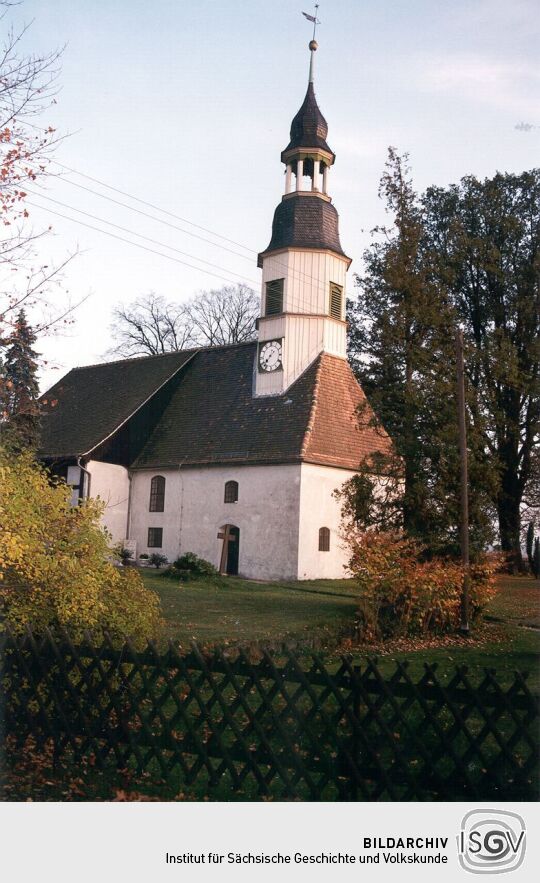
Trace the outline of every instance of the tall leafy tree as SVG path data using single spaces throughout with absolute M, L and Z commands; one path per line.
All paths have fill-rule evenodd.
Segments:
M 429 246 L 439 255 L 438 278 L 448 290 L 454 307 L 464 327 L 469 346 L 468 370 L 469 382 L 474 394 L 471 420 L 499 477 L 492 498 L 497 514 L 501 547 L 517 565 L 521 565 L 520 535 L 522 507 L 527 490 L 538 483 L 538 450 L 540 425 L 540 168 L 519 175 L 503 174 L 481 181 L 471 176 L 463 178 L 459 184 L 446 189 L 430 188 L 423 197 L 423 214 Z
M 369 517 L 387 528 L 398 516 L 407 534 L 421 540 L 433 551 L 451 551 L 457 549 L 459 517 L 459 473 L 456 402 L 454 340 L 456 317 L 447 286 L 438 273 L 438 254 L 432 250 L 425 226 L 423 205 L 413 189 L 407 157 L 390 148 L 386 170 L 381 180 L 380 192 L 393 219 L 392 228 L 377 229 L 374 243 L 364 256 L 365 273 L 357 278 L 358 300 L 349 305 L 349 345 L 353 366 L 378 417 L 394 440 L 396 456 L 393 463 L 376 465 L 394 476 L 394 489 L 383 495 L 376 493 L 367 473 L 374 464 L 364 464 L 361 478 L 352 482 L 349 488 L 355 498 L 355 505 L 366 514 L 366 494 L 370 501 Z M 474 541 L 481 546 L 489 536 L 490 526 L 486 503 L 485 484 L 486 463 L 481 444 L 474 432 L 470 438 L 472 474 L 476 490 L 471 499 L 471 517 Z
M 2 428 L 2 435 L 18 448 L 35 448 L 38 442 L 39 428 L 39 389 L 37 377 L 37 355 L 33 348 L 36 339 L 32 328 L 28 325 L 24 310 L 20 310 L 13 328 L 6 342 L 6 348 L 0 375 L 0 401 L 1 405 L 0 424 Z

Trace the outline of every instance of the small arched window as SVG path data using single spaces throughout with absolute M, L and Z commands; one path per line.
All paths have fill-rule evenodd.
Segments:
M 162 476 L 158 475 L 153 477 L 151 481 L 149 509 L 150 512 L 164 512 L 165 487 L 166 479 Z
M 321 527 L 319 530 L 319 551 L 323 551 L 325 552 L 330 551 L 330 530 L 326 527 Z
M 232 480 L 225 482 L 224 499 L 224 503 L 233 503 L 238 501 L 238 482 Z

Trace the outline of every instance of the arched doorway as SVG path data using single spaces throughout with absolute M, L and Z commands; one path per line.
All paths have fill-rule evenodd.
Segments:
M 222 540 L 222 546 L 220 562 L 220 574 L 233 575 L 238 574 L 239 558 L 239 549 L 240 531 L 237 526 L 226 524 L 220 530 L 217 537 Z

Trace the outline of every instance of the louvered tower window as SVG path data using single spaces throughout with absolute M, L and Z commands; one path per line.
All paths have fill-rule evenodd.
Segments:
M 343 295 L 343 287 L 335 283 L 330 283 L 330 299 L 329 312 L 330 316 L 336 319 L 342 319 Z
M 268 315 L 279 314 L 283 312 L 283 304 L 284 278 L 270 281 L 266 283 L 265 314 Z
M 319 530 L 319 551 L 322 551 L 326 552 L 330 550 L 330 530 L 326 527 L 321 527 Z
M 165 477 L 157 475 L 153 477 L 151 481 L 150 493 L 149 510 L 151 512 L 164 512 L 165 484 Z

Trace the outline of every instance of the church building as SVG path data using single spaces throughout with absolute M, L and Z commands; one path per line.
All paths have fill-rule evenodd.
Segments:
M 41 459 L 72 486 L 74 503 L 88 495 L 104 501 L 103 522 L 115 543 L 124 542 L 138 555 L 161 551 L 171 561 L 188 551 L 198 554 L 226 573 L 257 579 L 341 578 L 347 558 L 340 539 L 340 505 L 333 495 L 371 453 L 388 450 L 391 442 L 383 429 L 359 424 L 358 409 L 366 399 L 346 359 L 345 278 L 351 261 L 341 247 L 336 210 L 329 194 L 329 177 L 336 157 L 327 142 L 328 127 L 314 97 L 313 64 L 317 44 L 310 42 L 310 73 L 306 96 L 291 125 L 289 142 L 280 157 L 285 166 L 285 191 L 275 211 L 270 241 L 257 260 L 262 272 L 261 310 L 256 341 L 111 362 L 73 369 L 43 396 Z

